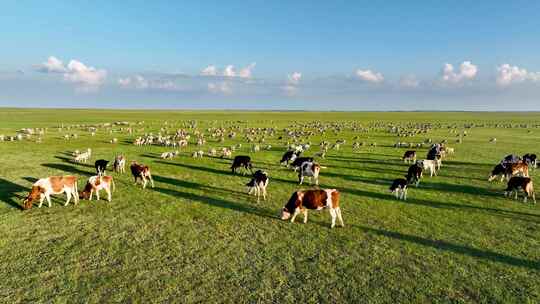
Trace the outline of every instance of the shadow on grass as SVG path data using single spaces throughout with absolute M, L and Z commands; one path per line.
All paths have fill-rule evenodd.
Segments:
M 88 172 L 89 171 L 84 171 L 72 165 L 63 164 L 51 163 L 43 163 L 45 164 L 41 164 L 41 166 L 53 169 L 62 171 L 66 173 L 77 174 L 79 175 L 90 176 L 94 175 L 94 171 Z
M 22 200 L 25 197 L 16 193 L 21 192 L 29 191 L 29 189 L 2 178 L 0 178 L 0 201 L 5 203 L 11 207 L 16 209 L 23 210 L 22 206 L 16 199 Z
M 487 250 L 478 249 L 462 245 L 452 243 L 441 240 L 433 240 L 417 236 L 379 229 L 360 226 L 355 226 L 358 228 L 366 232 L 402 241 L 404 241 L 440 250 L 447 251 L 472 257 L 513 266 L 529 268 L 537 271 L 540 270 L 540 262 L 518 258 L 503 254 Z
M 186 192 L 181 191 L 174 189 L 155 187 L 154 190 L 174 197 L 181 198 L 206 204 L 208 205 L 256 215 L 258 216 L 270 218 L 278 220 L 276 213 L 252 204 L 250 205 L 242 204 L 228 200 Z M 190 189 L 209 190 L 207 191 L 220 192 L 230 194 L 231 190 L 209 186 L 204 185 L 192 182 L 179 180 L 171 178 L 158 176 L 154 176 L 155 181 L 166 183 L 179 187 Z M 240 193 L 239 191 L 233 191 Z

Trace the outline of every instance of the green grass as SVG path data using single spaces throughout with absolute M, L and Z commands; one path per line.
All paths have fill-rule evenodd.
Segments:
M 338 303 L 342 302 L 401 303 L 540 303 L 540 206 L 503 198 L 504 183 L 487 183 L 487 177 L 493 165 L 508 153 L 540 152 L 540 113 L 373 113 L 136 111 L 0 109 L 0 134 L 15 135 L 15 130 L 26 127 L 49 127 L 42 143 L 29 141 L 0 143 L 0 301 L 6 303 L 29 302 L 65 303 L 82 302 L 213 302 Z M 300 188 L 296 183 L 296 174 L 277 164 L 285 148 L 284 141 L 277 138 L 286 126 L 316 120 L 331 122 L 357 122 L 366 127 L 385 124 L 432 123 L 435 127 L 430 133 L 400 139 L 381 128 L 362 133 L 344 129 L 338 136 L 329 131 L 324 138 L 331 141 L 344 137 L 348 142 L 339 152 L 333 151 L 322 161 L 321 186 L 340 189 L 345 228 L 329 229 L 330 219 L 328 212 L 311 212 L 308 224 L 283 222 L 276 216 L 293 191 Z M 144 121 L 145 132 L 157 132 L 165 123 L 172 130 L 191 120 L 196 120 L 200 131 L 212 126 L 277 127 L 277 137 L 267 138 L 273 150 L 252 153 L 241 137 L 221 144 L 210 139 L 203 149 L 244 142 L 241 153 L 252 155 L 255 167 L 267 170 L 270 176 L 269 201 L 259 203 L 245 194 L 246 176 L 230 174 L 230 161 L 213 158 L 193 160 L 189 153 L 198 148 L 192 143 L 174 160 L 161 161 L 158 154 L 173 149 L 157 146 L 135 147 L 129 143 L 136 136 L 120 132 L 109 134 L 102 130 L 94 137 L 79 129 L 58 132 L 55 127 L 61 125 L 121 121 Z M 105 201 L 83 201 L 78 205 L 61 206 L 64 196 L 55 196 L 52 207 L 21 211 L 18 206 L 34 180 L 51 175 L 72 174 L 79 176 L 79 190 L 93 170 L 93 161 L 99 158 L 111 159 L 120 153 L 151 166 L 156 183 L 155 189 L 134 186 L 130 174 L 115 175 L 117 189 L 110 204 Z M 407 202 L 394 200 L 387 189 L 391 180 L 403 175 L 408 167 L 399 160 L 404 150 L 391 147 L 396 141 L 420 142 L 427 138 L 437 141 L 448 139 L 457 153 L 444 162 L 440 176 L 423 179 L 419 188 L 410 188 Z M 88 165 L 70 163 L 66 152 L 93 148 L 94 154 Z M 455 143 L 456 135 L 449 132 L 448 125 L 462 126 L 474 122 L 462 144 Z M 362 147 L 359 152 L 353 152 L 351 146 L 354 136 L 367 143 L 377 142 L 377 147 Z M 306 155 L 316 153 L 321 136 L 309 138 L 315 145 Z M 66 141 L 60 137 L 72 133 L 80 134 L 78 139 Z M 113 137 L 120 139 L 116 146 L 107 142 Z M 496 122 L 513 128 L 495 128 Z M 532 173 L 533 180 L 540 180 L 538 171 Z M 491 137 L 497 137 L 496 145 L 488 142 Z M 423 156 L 428 149 L 421 148 L 418 153 Z

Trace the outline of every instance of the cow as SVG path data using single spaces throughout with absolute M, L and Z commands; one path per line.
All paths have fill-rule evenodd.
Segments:
M 514 176 L 520 174 L 524 176 L 525 177 L 529 177 L 529 172 L 527 163 L 523 162 L 517 162 L 519 163 L 514 163 L 507 166 L 508 173 L 508 176 Z
M 438 164 L 440 160 L 435 159 L 433 160 L 426 159 L 418 162 L 423 168 L 423 170 L 429 170 L 430 174 L 430 176 L 431 178 L 434 174 L 436 177 L 437 173 L 437 168 L 439 167 Z
M 533 183 L 530 177 L 512 176 L 507 184 L 507 187 L 505 191 L 505 196 L 509 198 L 513 191 L 514 195 L 515 193 L 514 199 L 518 199 L 518 193 L 519 189 L 524 190 L 524 202 L 526 203 L 528 197 L 532 198 L 535 205 L 536 203 L 535 196 L 534 192 Z
M 519 156 L 512 154 L 505 156 L 501 161 L 500 163 L 505 167 L 510 164 L 514 164 L 520 162 L 521 160 L 521 158 Z
M 408 182 L 407 180 L 402 178 L 397 178 L 399 179 L 395 179 L 389 189 L 391 193 L 395 194 L 396 199 L 401 199 L 406 200 L 407 198 L 407 190 Z
M 261 170 L 257 170 L 253 175 L 252 179 L 245 185 L 248 187 L 248 195 L 252 194 L 254 191 L 254 193 L 257 197 L 257 202 L 259 202 L 261 193 L 263 197 L 263 200 L 266 200 L 266 196 L 267 194 L 266 190 L 269 180 L 267 173 Z
M 74 159 L 75 162 L 82 162 L 86 163 L 91 156 L 91 150 L 90 148 L 85 152 L 83 152 L 76 155 Z
M 284 153 L 280 161 L 280 165 L 284 164 L 285 163 L 288 167 L 290 161 L 294 162 L 294 161 L 301 153 L 300 151 L 290 150 L 288 150 L 288 151 Z
M 100 176 L 105 175 L 105 171 L 109 162 L 108 160 L 100 159 L 95 161 L 95 165 L 96 173 Z
M 124 156 L 120 155 L 119 155 L 115 157 L 115 159 L 113 165 L 114 172 L 121 173 L 125 173 L 125 166 L 126 160 Z
M 522 158 L 523 162 L 527 163 L 528 166 L 533 168 L 534 169 L 538 168 L 537 167 L 537 155 L 535 154 L 525 154 Z
M 423 175 L 423 167 L 417 163 L 415 163 L 409 167 L 406 177 L 408 184 L 413 184 L 413 182 L 417 188 L 419 183 Z
M 298 157 L 294 159 L 294 160 L 290 165 L 293 169 L 295 171 L 305 162 L 313 162 L 314 160 L 314 158 L 312 157 Z
M 505 177 L 508 177 L 508 168 L 507 168 L 501 164 L 497 164 L 493 169 L 489 177 L 488 176 L 488 181 L 492 181 L 496 179 L 499 175 L 501 179 L 500 178 L 501 183 L 503 181 Z
M 298 177 L 300 186 L 303 182 L 305 176 L 309 177 L 311 182 L 311 180 L 312 176 L 315 182 L 315 185 L 318 185 L 318 179 L 321 167 L 319 164 L 312 162 L 304 162 L 301 166 L 299 170 Z
M 336 217 L 339 221 L 341 226 L 344 227 L 344 225 L 339 204 L 339 200 L 340 194 L 338 190 L 334 189 L 318 189 L 314 190 L 301 190 L 294 192 L 285 206 L 281 209 L 281 220 L 287 220 L 290 218 L 292 224 L 298 214 L 302 213 L 304 218 L 304 224 L 307 223 L 308 217 L 308 210 L 321 210 L 327 208 L 331 216 L 331 228 L 334 228 L 336 223 Z
M 177 151 L 173 151 L 175 152 L 163 152 L 160 156 L 161 159 L 171 159 L 178 155 L 180 153 Z
M 149 167 L 145 165 L 137 163 L 136 161 L 133 161 L 130 167 L 132 175 L 134 178 L 136 184 L 139 178 L 142 180 L 143 185 L 143 189 L 145 189 L 146 185 L 148 181 L 148 179 L 151 183 L 152 188 L 154 188 L 154 181 L 153 181 Z
M 402 158 L 402 160 L 406 163 L 408 163 L 412 161 L 413 163 L 416 162 L 416 151 L 412 150 L 409 150 L 405 152 Z
M 252 167 L 251 158 L 248 156 L 243 155 L 239 155 L 234 158 L 233 163 L 231 166 L 232 173 L 236 173 L 236 169 L 242 167 L 244 167 L 245 170 L 249 170 L 252 174 Z
M 68 175 L 66 176 L 53 176 L 40 179 L 34 183 L 28 195 L 24 201 L 24 209 L 30 209 L 32 206 L 34 201 L 39 198 L 39 203 L 38 207 L 42 206 L 44 199 L 46 199 L 48 203 L 48 207 L 51 207 L 51 203 L 50 194 L 59 194 L 66 193 L 67 200 L 64 206 L 68 206 L 72 196 L 76 205 L 79 201 L 77 187 L 77 177 Z
M 114 181 L 112 176 L 107 176 L 103 175 L 101 176 L 97 175 L 99 176 L 94 176 L 90 177 L 83 191 L 81 192 L 79 197 L 82 199 L 92 200 L 93 193 L 95 192 L 98 201 L 100 200 L 99 191 L 101 190 L 105 190 L 107 194 L 109 203 L 112 198 L 111 192 L 114 191 L 115 187 Z M 112 191 L 110 190 L 112 186 Z

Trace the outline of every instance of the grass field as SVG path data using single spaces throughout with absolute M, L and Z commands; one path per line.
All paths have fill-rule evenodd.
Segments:
M 540 153 L 540 113 L 347 113 L 281 112 L 64 110 L 0 109 L 0 134 L 13 135 L 20 128 L 48 127 L 42 143 L 29 140 L 0 143 L 0 302 L 54 302 L 63 303 L 86 302 L 186 302 L 365 303 L 540 303 L 540 206 L 503 198 L 504 183 L 487 183 L 487 177 L 494 164 L 507 154 Z M 255 168 L 263 168 L 270 174 L 269 199 L 258 203 L 244 192 L 248 176 L 230 174 L 230 160 L 215 158 L 192 159 L 190 152 L 199 149 L 192 141 L 174 160 L 160 160 L 159 153 L 174 149 L 157 146 L 136 147 L 131 143 L 136 136 L 121 132 L 110 134 L 100 129 L 94 137 L 81 129 L 57 131 L 58 125 L 89 124 L 119 121 L 144 122 L 145 132 L 158 132 L 164 125 L 171 131 L 193 119 L 201 132 L 210 127 L 276 127 L 276 137 L 266 138 L 273 150 L 252 153 L 242 136 L 220 143 L 209 137 L 203 150 L 243 143 L 242 149 L 234 154 L 251 154 Z M 330 217 L 327 212 L 311 212 L 308 224 L 283 222 L 276 216 L 294 190 L 311 186 L 298 187 L 295 173 L 277 164 L 286 147 L 277 137 L 295 122 L 356 122 L 371 128 L 369 132 L 354 132 L 346 127 L 337 135 L 329 131 L 323 138 L 332 142 L 339 138 L 348 139 L 340 151 L 332 151 L 318 162 L 328 167 L 321 172 L 321 187 L 341 190 L 345 228 L 329 229 Z M 78 176 L 80 190 L 86 178 L 94 173 L 93 161 L 100 158 L 111 159 L 120 153 L 151 166 L 156 184 L 154 189 L 135 186 L 129 173 L 115 176 L 117 189 L 110 204 L 105 201 L 81 201 L 79 205 L 62 206 L 64 196 L 55 197 L 52 207 L 20 211 L 21 199 L 36 179 L 50 175 L 73 174 Z M 437 141 L 447 139 L 457 153 L 444 161 L 440 176 L 423 179 L 418 188 L 410 188 L 407 202 L 395 200 L 387 190 L 392 179 L 404 176 L 408 166 L 399 159 L 406 149 L 391 147 L 396 141 L 421 142 L 427 138 Z M 432 123 L 434 128 L 428 133 L 402 139 L 388 132 L 387 124 Z M 94 152 L 88 165 L 72 163 L 67 153 L 91 147 Z M 475 124 L 459 144 L 448 125 L 460 131 L 468 124 Z M 377 143 L 376 147 L 366 146 L 354 153 L 351 145 L 357 135 L 363 143 Z M 322 138 L 318 135 L 308 139 L 315 144 L 305 155 L 315 154 Z M 62 135 L 77 133 L 79 138 L 65 141 Z M 539 170 L 531 174 L 540 190 Z M 108 143 L 113 136 L 119 139 L 117 144 Z M 420 148 L 419 155 L 424 156 L 428 148 Z M 493 137 L 498 138 L 495 144 L 488 142 Z

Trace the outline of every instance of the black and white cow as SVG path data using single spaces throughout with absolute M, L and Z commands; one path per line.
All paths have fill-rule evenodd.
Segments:
M 408 184 L 414 184 L 417 188 L 419 183 L 423 175 L 423 168 L 420 164 L 416 163 L 409 167 L 406 177 Z
M 522 159 L 528 166 L 533 168 L 537 168 L 537 155 L 535 154 L 525 154 L 522 158 Z
M 297 157 L 290 165 L 294 170 L 295 171 L 299 168 L 300 168 L 301 165 L 306 162 L 313 162 L 314 160 L 314 158 L 312 157 Z
M 101 176 L 105 175 L 105 171 L 107 167 L 109 162 L 108 160 L 100 159 L 95 161 L 95 165 L 96 173 L 99 175 L 97 176 Z
M 396 199 L 401 199 L 406 200 L 407 198 L 407 190 L 408 182 L 407 180 L 402 178 L 397 178 L 399 179 L 395 179 L 389 189 L 391 193 L 395 194 Z
M 288 166 L 290 161 L 294 162 L 297 157 L 300 156 L 301 152 L 302 151 L 298 151 L 290 150 L 286 152 L 285 152 L 282 157 L 280 161 L 280 164 L 284 164 L 284 163 Z
M 245 185 L 248 187 L 248 194 L 252 194 L 254 192 L 257 198 L 257 202 L 259 202 L 261 194 L 262 194 L 263 198 L 263 200 L 266 200 L 267 193 L 266 190 L 269 180 L 267 173 L 261 170 L 257 170 L 253 175 L 252 179 Z

